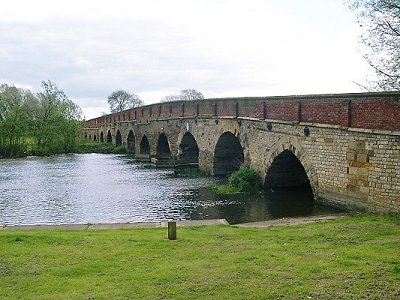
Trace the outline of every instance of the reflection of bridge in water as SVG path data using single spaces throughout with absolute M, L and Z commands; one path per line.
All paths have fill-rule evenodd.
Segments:
M 309 187 L 317 201 L 345 207 L 353 207 L 370 211 L 400 213 L 400 92 L 387 93 L 374 93 L 290 96 L 280 97 L 211 99 L 160 103 L 132 109 L 87 121 L 81 132 L 87 139 L 124 146 L 139 159 L 153 162 L 161 165 L 198 166 L 201 171 L 215 175 L 226 175 L 236 170 L 242 165 L 247 165 L 257 170 L 262 178 L 266 189 Z

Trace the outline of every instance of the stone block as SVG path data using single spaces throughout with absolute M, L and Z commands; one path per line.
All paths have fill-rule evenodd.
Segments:
M 351 162 L 352 161 L 354 161 L 356 157 L 356 155 L 357 154 L 348 152 L 346 155 L 346 159 Z
M 361 186 L 359 189 L 360 193 L 365 194 L 369 194 L 369 187 L 367 187 Z
M 358 175 L 359 173 L 359 168 L 357 167 L 349 167 L 349 174 L 352 175 Z
M 357 162 L 361 162 L 364 163 L 368 161 L 368 158 L 366 154 L 362 153 L 361 154 L 357 154 Z

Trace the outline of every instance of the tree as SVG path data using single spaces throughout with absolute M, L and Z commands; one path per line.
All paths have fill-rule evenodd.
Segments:
M 400 0 L 347 0 L 351 9 L 357 13 L 359 23 L 362 28 L 364 28 L 364 32 L 360 38 L 361 43 L 365 46 L 362 50 L 364 58 L 374 69 L 378 77 L 376 81 L 371 82 L 370 89 L 377 90 L 399 90 L 400 86 Z
M 182 101 L 183 100 L 195 100 L 204 99 L 204 97 L 202 93 L 194 89 L 183 89 L 185 90 L 181 90 Z
M 35 129 L 34 133 L 37 143 L 37 150 L 38 154 L 46 154 L 68 152 L 75 150 L 78 141 L 77 139 L 82 113 L 78 105 L 71 101 L 62 90 L 60 90 L 56 84 L 48 80 L 49 81 L 42 81 L 43 92 L 38 93 L 39 105 L 34 118 L 35 122 Z
M 26 139 L 29 134 L 29 112 L 28 108 L 30 101 L 34 101 L 34 95 L 28 90 L 5 84 L 1 84 L 0 87 L 0 156 L 13 157 L 22 155 L 26 149 Z
M 185 89 L 180 91 L 182 92 L 178 95 L 172 95 L 166 96 L 160 101 L 162 102 L 166 102 L 188 100 L 195 100 L 204 99 L 204 97 L 202 93 L 194 89 Z
M 163 97 L 164 98 L 160 101 L 163 102 L 169 102 L 182 100 L 180 96 L 181 95 L 170 95 Z
M 135 94 L 131 94 L 124 90 L 117 90 L 112 93 L 112 94 L 108 96 L 108 103 L 110 106 L 111 113 L 119 112 L 124 110 L 143 105 L 143 101 L 139 98 L 139 96 Z

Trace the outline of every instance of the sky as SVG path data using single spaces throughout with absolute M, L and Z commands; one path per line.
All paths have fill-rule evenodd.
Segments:
M 110 1 L 74 0 L 14 0 L 2 2 L 0 12 L 0 82 L 30 89 L 35 92 L 41 91 L 41 80 L 52 80 L 72 100 L 82 108 L 85 118 L 90 119 L 109 112 L 107 97 L 115 90 L 122 89 L 139 95 L 146 104 L 159 102 L 164 96 L 178 94 L 183 89 L 193 88 L 203 93 L 205 98 L 362 92 L 358 84 L 373 76 L 373 72 L 360 53 L 358 39 L 361 28 L 357 25 L 354 12 L 350 11 L 343 0 L 117 0 Z

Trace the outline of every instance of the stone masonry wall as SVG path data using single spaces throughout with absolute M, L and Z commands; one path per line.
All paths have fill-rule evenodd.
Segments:
M 128 134 L 131 129 L 134 133 L 136 150 L 138 154 L 141 137 L 146 135 L 150 144 L 151 156 L 155 156 L 159 133 L 164 133 L 168 140 L 173 158 L 177 155 L 179 145 L 185 132 L 190 131 L 199 146 L 199 165 L 202 170 L 212 174 L 213 168 L 214 150 L 220 136 L 225 132 L 231 132 L 240 142 L 244 155 L 244 164 L 255 168 L 264 179 L 270 166 L 276 157 L 285 150 L 291 151 L 300 161 L 306 172 L 317 200 L 342 207 L 347 207 L 376 212 L 392 213 L 400 213 L 400 114 L 399 93 L 380 94 L 356 94 L 286 97 L 211 99 L 183 103 L 177 102 L 156 104 L 90 120 L 82 130 L 82 136 L 98 141 L 102 131 L 105 140 L 109 130 L 114 144 L 117 130 L 121 132 L 123 146 L 126 145 Z M 305 127 L 309 133 L 305 134 Z

